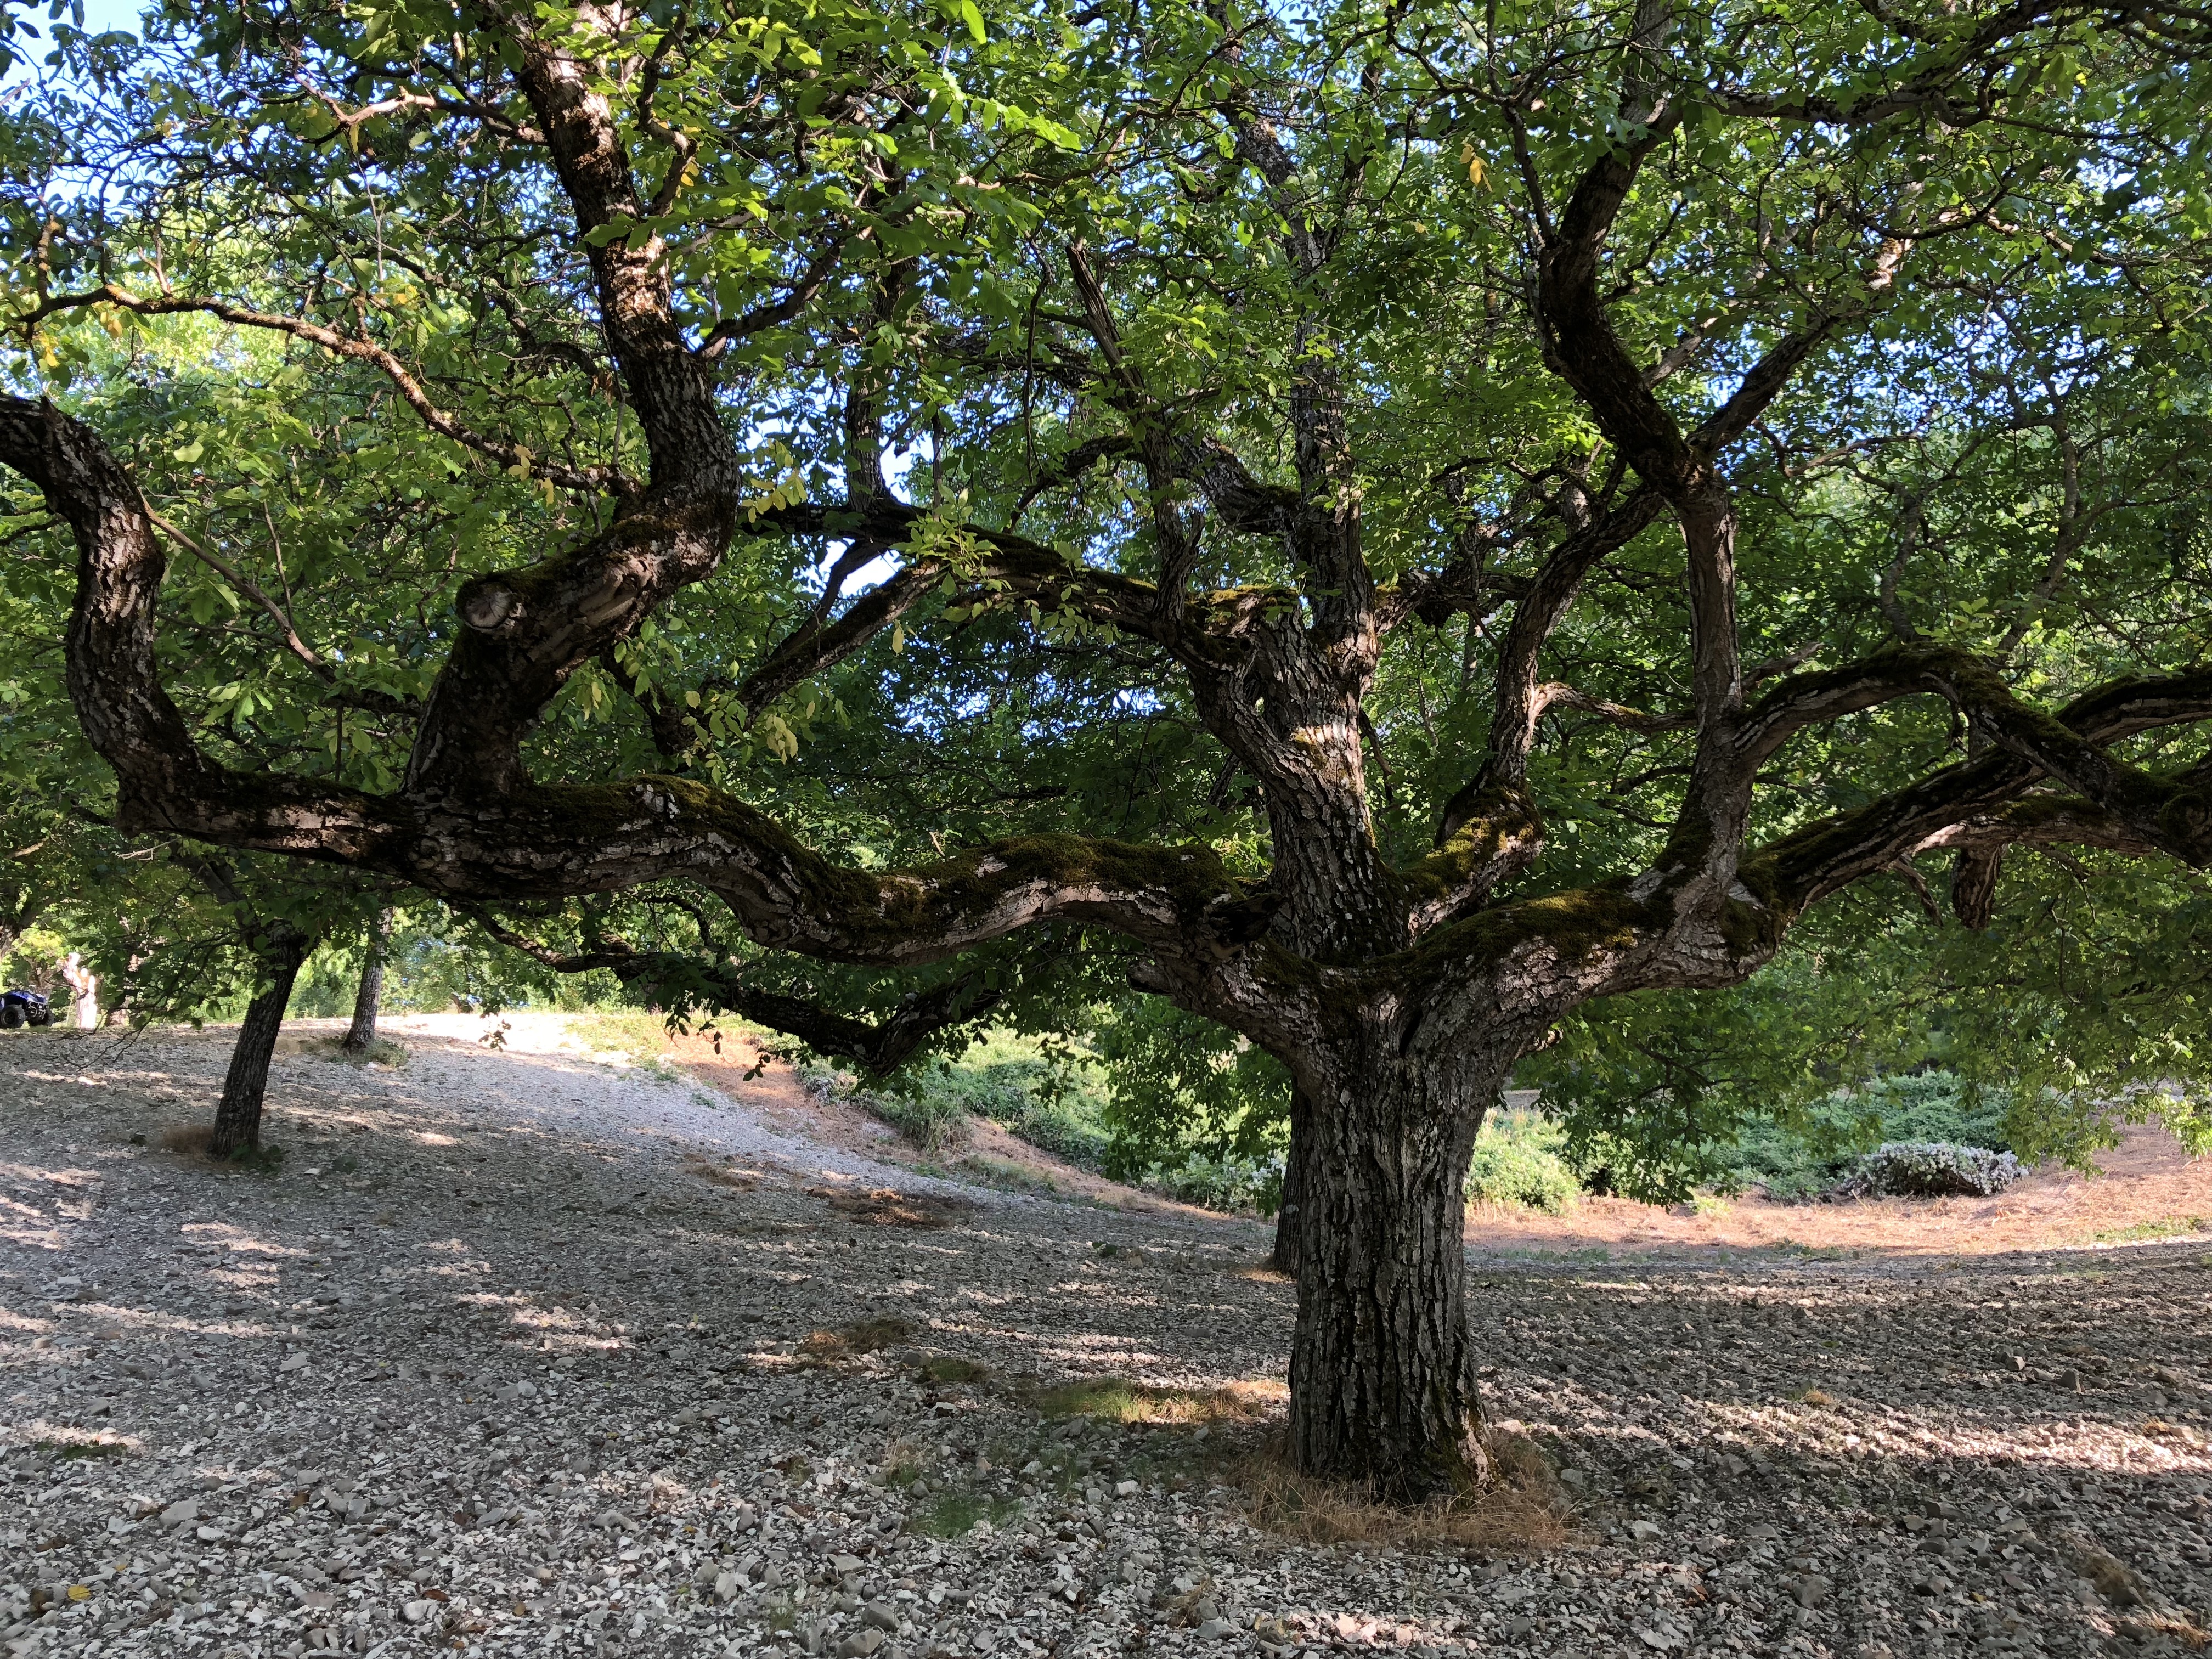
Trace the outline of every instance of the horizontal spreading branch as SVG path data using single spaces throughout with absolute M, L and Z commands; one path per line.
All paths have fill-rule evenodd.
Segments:
M 2039 784 L 2058 775 L 2011 749 L 1996 748 L 1856 809 L 1812 823 L 1763 848 L 1745 863 L 1745 880 L 1786 917 L 1895 860 L 1931 849 L 1996 849 L 2012 843 L 2052 844 L 2072 842 L 2139 855 L 2164 853 L 2201 865 L 2208 856 L 2202 839 L 2203 781 L 2193 769 L 2174 779 L 2149 781 L 2162 806 L 2145 828 L 2136 814 L 2077 795 L 2039 792 Z M 2168 677 L 2120 680 L 2089 692 L 2051 715 L 2021 708 L 2021 720 L 2065 757 L 2158 726 L 2212 720 L 2212 672 L 2199 671 Z M 2133 781 L 2120 792 L 2124 806 L 2136 807 Z
M 1556 708 L 1594 714 L 1614 725 L 1641 734 L 1652 735 L 1695 729 L 1696 720 L 1686 714 L 1664 714 L 1641 710 L 1594 696 L 1563 683 L 1549 683 L 1539 688 L 1535 701 L 1540 713 L 1547 714 Z
M 68 310 L 107 305 L 140 315 L 208 314 L 234 325 L 284 333 L 344 358 L 368 365 L 387 378 L 400 397 L 434 432 L 525 475 L 544 478 L 562 488 L 622 495 L 636 487 L 614 465 L 574 466 L 544 459 L 514 441 L 476 432 L 438 404 L 398 356 L 373 340 L 346 334 L 312 319 L 253 310 L 215 299 L 164 295 L 141 297 L 110 282 L 87 291 L 49 297 L 33 310 L 6 321 L 11 332 L 29 329 L 46 318 Z
M 1973 726 L 2031 775 L 2047 777 L 2087 799 L 2136 840 L 2199 867 L 2212 861 L 2212 803 L 2204 778 L 2192 772 L 2168 780 L 2134 767 L 2109 752 L 2110 742 L 2134 732 L 2212 717 L 2212 671 L 2197 671 L 2162 678 L 2115 682 L 2055 714 L 2034 708 L 2012 692 L 1994 665 L 1960 647 L 1923 640 L 1901 643 L 1855 665 L 1783 680 L 1753 708 L 1738 738 L 1747 763 L 1759 764 L 1803 727 L 1914 694 L 1939 695 L 1966 714 Z
M 620 941 L 605 940 L 586 951 L 568 954 L 513 930 L 480 905 L 460 907 L 493 939 L 563 974 L 609 970 L 633 994 L 682 1018 L 699 1010 L 729 1013 L 797 1038 L 819 1054 L 850 1061 L 866 1073 L 879 1076 L 895 1071 L 939 1032 L 984 1018 L 1002 1001 L 1002 994 L 968 975 L 902 998 L 886 1018 L 873 1023 L 836 1013 L 806 1000 L 753 986 L 726 962 L 668 952 L 640 952 Z
M 1368 973 L 1449 988 L 1443 1003 L 1500 1020 L 1530 1020 L 1599 995 L 1660 987 L 1716 987 L 1740 982 L 1771 958 L 1794 921 L 1820 899 L 1927 851 L 1989 854 L 2011 845 L 2085 845 L 2133 855 L 2172 854 L 2200 865 L 2212 859 L 2202 836 L 2206 780 L 2196 769 L 2144 785 L 2140 773 L 2118 790 L 2119 807 L 2074 793 L 2049 793 L 2050 781 L 2073 783 L 2020 752 L 1995 748 L 1850 811 L 1825 817 L 1745 854 L 1729 890 L 1717 901 L 1685 910 L 1656 869 L 1636 878 L 1511 902 L 1468 915 L 1445 913 L 1404 958 L 1370 964 Z M 2075 758 L 2136 732 L 2212 719 L 2212 671 L 2112 682 L 2046 715 L 2008 698 L 2012 720 L 2058 755 Z M 1906 686 L 1905 671 L 1870 677 L 1864 665 L 1779 685 L 1762 709 L 1802 708 L 1818 683 L 1838 688 L 1879 677 L 1894 696 L 1944 688 L 1932 682 Z M 1518 829 L 1510 801 L 1469 821 L 1497 843 Z M 1925 667 L 1927 647 L 1896 653 Z M 1410 875 L 1442 888 L 1425 862 Z M 2142 788 L 2160 809 L 2146 816 Z M 1855 708 L 1879 700 L 1857 693 Z
M 88 736 L 118 776 L 120 828 L 162 830 L 224 845 L 308 856 L 379 870 L 453 899 L 556 897 L 621 889 L 659 878 L 686 877 L 724 897 L 757 943 L 832 960 L 890 966 L 924 964 L 1044 920 L 1094 923 L 1164 951 L 1224 952 L 1263 931 L 1270 908 L 1265 895 L 1227 874 L 1211 849 L 1139 847 L 1074 836 L 1004 841 L 916 869 L 859 872 L 822 859 L 759 811 L 690 781 L 651 776 L 600 785 L 541 787 L 523 775 L 457 793 L 445 781 L 453 772 L 495 763 L 463 720 L 439 725 L 440 708 L 470 676 L 449 662 L 422 726 L 454 751 L 415 765 L 399 793 L 380 797 L 284 775 L 242 775 L 210 761 L 196 746 L 155 672 L 153 625 L 165 562 L 137 487 L 95 433 L 47 404 L 0 398 L 0 460 L 33 479 L 77 536 L 80 591 L 69 641 L 70 686 Z M 468 635 L 507 628 L 574 577 L 558 566 L 548 575 L 511 572 L 465 586 L 459 602 Z M 562 601 L 553 621 L 570 628 L 584 603 Z

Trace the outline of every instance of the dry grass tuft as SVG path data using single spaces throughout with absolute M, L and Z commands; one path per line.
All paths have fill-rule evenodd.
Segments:
M 1031 1402 L 1042 1415 L 1057 1418 L 1081 1416 L 1116 1422 L 1188 1425 L 1259 1423 L 1277 1418 L 1288 1397 L 1287 1386 L 1274 1381 L 1236 1382 L 1217 1389 L 1199 1390 L 1158 1388 L 1118 1376 L 1079 1381 L 1042 1391 Z
M 2154 1605 L 2154 1597 L 2148 1585 L 2132 1568 L 2096 1545 L 2085 1535 L 2078 1533 L 2062 1534 L 2058 1540 L 2074 1568 L 2094 1585 L 2100 1595 L 2114 1607 L 2148 1608 Z
M 2190 1616 L 2174 1611 L 2151 1614 L 2120 1617 L 2114 1621 L 2115 1632 L 2147 1645 L 2164 1638 L 2192 1651 L 2203 1651 L 2212 1641 L 2212 1635 L 2194 1623 Z
M 978 1362 L 955 1355 L 931 1355 L 923 1358 L 916 1367 L 916 1377 L 924 1382 L 944 1385 L 960 1385 L 979 1383 L 988 1379 L 988 1368 Z
M 805 1189 L 807 1194 L 822 1200 L 846 1220 L 865 1225 L 919 1228 L 940 1228 L 965 1218 L 977 1207 L 971 1201 L 934 1194 L 903 1194 L 893 1188 L 850 1189 L 812 1186 Z
M 159 1133 L 156 1142 L 161 1149 L 172 1152 L 202 1157 L 209 1156 L 213 1136 L 213 1126 L 210 1124 L 182 1124 L 168 1126 Z
M 732 1164 L 718 1164 L 706 1158 L 696 1156 L 686 1159 L 684 1167 L 685 1172 L 697 1178 L 740 1192 L 750 1192 L 757 1188 L 763 1176 L 761 1171 L 737 1166 Z
M 848 1346 L 854 1352 L 872 1352 L 903 1343 L 914 1335 L 914 1328 L 907 1322 L 893 1317 L 881 1316 L 856 1322 L 844 1328 L 842 1334 Z
M 820 1329 L 809 1334 L 801 1342 L 802 1350 L 817 1358 L 830 1359 L 873 1352 L 906 1342 L 914 1334 L 914 1328 L 904 1321 L 889 1316 L 859 1321 L 836 1330 Z
M 1322 1545 L 1538 1552 L 1584 1541 L 1573 1523 L 1571 1503 L 1547 1456 L 1526 1436 L 1495 1428 L 1486 1437 L 1494 1475 L 1490 1484 L 1478 1492 L 1408 1509 L 1377 1502 L 1364 1486 L 1315 1480 L 1290 1468 L 1279 1443 L 1232 1466 L 1230 1476 L 1248 1496 L 1248 1518 L 1258 1528 L 1297 1541 Z

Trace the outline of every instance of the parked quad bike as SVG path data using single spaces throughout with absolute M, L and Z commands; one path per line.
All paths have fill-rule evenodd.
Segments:
M 39 1027 L 52 1025 L 55 1016 L 50 1000 L 45 994 L 26 988 L 14 988 L 0 994 L 0 1029 L 18 1029 L 27 1025 Z

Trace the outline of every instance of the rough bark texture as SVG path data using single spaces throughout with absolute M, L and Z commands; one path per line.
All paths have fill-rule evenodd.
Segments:
M 1455 1078 L 1426 1064 L 1389 1063 L 1367 1044 L 1352 1041 L 1330 1060 L 1363 1061 L 1318 1084 L 1299 1214 L 1298 1310 L 1291 1350 L 1291 1446 L 1297 1466 L 1311 1474 L 1369 1483 L 1384 1500 L 1414 1502 L 1478 1484 L 1486 1472 L 1475 1342 L 1466 1320 L 1463 1185 L 1480 1110 L 1468 1111 Z
M 380 909 L 366 936 L 363 961 L 350 1025 L 340 1045 L 344 1052 L 357 1055 L 367 1054 L 375 1041 L 388 942 L 394 914 L 389 906 Z
M 210 1147 L 210 1157 L 227 1158 L 259 1148 L 263 1107 L 274 1048 L 299 970 L 307 953 L 307 940 L 289 933 L 273 943 L 264 960 L 268 977 L 257 992 L 241 1024 L 218 1104 Z
M 2001 848 L 1968 848 L 1960 850 L 1954 863 L 1951 887 L 1951 900 L 1954 913 L 1962 924 L 1977 931 L 1986 928 L 1993 919 L 1997 885 L 2002 869 Z

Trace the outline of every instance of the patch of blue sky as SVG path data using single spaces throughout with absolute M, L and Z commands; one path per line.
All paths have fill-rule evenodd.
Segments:
M 57 14 L 51 3 L 5 6 L 6 15 L 33 33 L 19 33 L 15 39 L 16 58 L 4 79 L 16 82 L 46 70 L 46 60 L 52 50 L 52 32 L 57 23 L 64 23 L 93 35 L 119 32 L 139 38 L 145 6 L 141 0 L 65 0 Z

